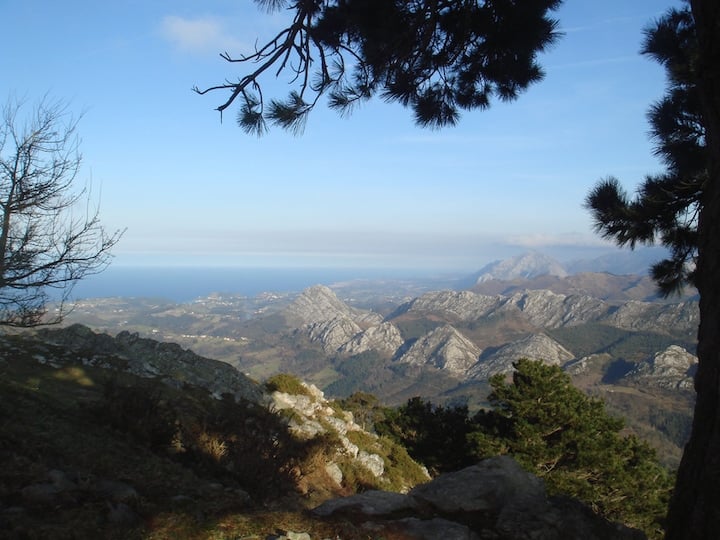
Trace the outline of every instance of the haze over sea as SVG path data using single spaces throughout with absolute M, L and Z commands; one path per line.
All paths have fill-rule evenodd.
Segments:
M 181 266 L 166 267 L 154 266 L 120 266 L 108 268 L 104 273 L 88 277 L 77 284 L 72 295 L 76 299 L 103 297 L 144 297 L 161 298 L 177 302 L 186 302 L 215 293 L 222 293 L 252 296 L 265 292 L 296 292 L 317 284 L 329 285 L 337 282 L 361 279 L 411 279 L 430 278 L 438 275 L 429 270 L 373 268 L 297 268 L 217 267 Z

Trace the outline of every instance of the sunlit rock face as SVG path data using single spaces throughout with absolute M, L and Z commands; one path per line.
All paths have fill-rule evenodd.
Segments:
M 397 361 L 401 363 L 432 366 L 457 375 L 464 375 L 468 369 L 476 363 L 481 352 L 477 346 L 450 325 L 445 325 L 435 329 L 418 339 Z
M 657 353 L 640 364 L 627 375 L 628 379 L 634 382 L 666 389 L 674 389 L 693 390 L 693 378 L 697 369 L 698 358 L 681 347 L 672 345 L 663 351 Z
M 488 356 L 482 359 L 468 371 L 468 377 L 481 380 L 498 373 L 507 373 L 513 371 L 513 363 L 522 358 L 534 360 L 539 360 L 552 365 L 562 365 L 575 357 L 572 353 L 556 341 L 543 334 L 534 334 L 520 340 L 509 343 Z

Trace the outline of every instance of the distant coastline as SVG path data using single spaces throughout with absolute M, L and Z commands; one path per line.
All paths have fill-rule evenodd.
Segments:
M 414 269 L 350 268 L 275 268 L 237 267 L 195 267 L 120 266 L 108 268 L 104 273 L 88 277 L 76 285 L 72 297 L 77 300 L 100 297 L 155 297 L 177 302 L 186 302 L 215 293 L 255 296 L 263 292 L 297 292 L 316 284 L 330 285 L 337 282 L 361 279 L 417 279 L 430 276 L 433 272 Z

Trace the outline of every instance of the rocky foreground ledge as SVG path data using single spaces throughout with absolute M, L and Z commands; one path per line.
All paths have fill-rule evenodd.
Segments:
M 370 491 L 343 498 L 329 500 L 313 510 L 314 514 L 325 519 L 334 518 L 363 522 L 363 526 L 372 538 L 400 538 L 410 540 L 579 540 L 638 540 L 646 538 L 642 532 L 608 521 L 593 513 L 591 509 L 576 500 L 564 497 L 548 497 L 541 479 L 525 471 L 509 456 L 501 456 L 484 460 L 474 466 L 439 476 L 430 482 L 417 486 L 406 494 L 377 491 Z

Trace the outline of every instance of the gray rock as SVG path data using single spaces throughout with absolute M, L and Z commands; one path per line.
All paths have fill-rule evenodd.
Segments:
M 545 500 L 545 489 L 542 480 L 522 469 L 516 461 L 506 455 L 482 460 L 476 465 L 454 472 L 441 475 L 430 482 L 417 486 L 410 491 L 409 495 L 419 501 L 445 513 L 499 511 L 508 504 L 520 499 Z
M 370 471 L 376 478 L 382 476 L 384 472 L 384 461 L 379 455 L 360 450 L 356 458 L 360 465 L 361 465 Z
M 561 263 L 549 256 L 536 252 L 529 252 L 518 256 L 503 260 L 495 261 L 482 268 L 476 275 L 476 282 L 479 283 L 490 280 L 510 280 L 520 278 L 528 279 L 539 276 L 547 275 L 551 275 L 559 277 L 566 277 L 568 273 Z
M 325 470 L 330 478 L 338 485 L 341 485 L 343 480 L 343 475 L 342 471 L 338 465 L 338 464 L 334 462 L 330 462 L 325 465 Z
M 84 364 L 88 365 L 125 371 L 141 377 L 151 378 L 160 377 L 165 383 L 176 387 L 186 383 L 204 388 L 218 398 L 223 394 L 229 394 L 235 397 L 256 402 L 260 401 L 262 393 L 258 385 L 228 363 L 202 357 L 173 343 L 165 343 L 141 337 L 137 334 L 122 331 L 114 338 L 106 334 L 96 333 L 82 325 L 76 324 L 65 328 L 38 330 L 37 336 L 48 343 L 60 346 L 73 353 L 68 357 L 54 360 L 69 363 L 80 359 Z
M 679 346 L 672 345 L 642 362 L 625 377 L 631 381 L 661 388 L 672 389 L 692 390 L 694 376 L 697 369 L 698 358 Z
M 476 320 L 490 314 L 502 304 L 504 298 L 496 296 L 479 295 L 469 291 L 449 291 L 445 290 L 426 293 L 401 307 L 397 313 L 405 312 L 413 314 L 424 314 L 431 313 L 435 315 L 441 315 L 451 321 L 467 321 Z
M 313 513 L 321 517 L 361 515 L 371 517 L 393 516 L 402 513 L 410 513 L 418 510 L 418 504 L 413 498 L 403 494 L 376 490 L 371 490 L 347 497 L 329 500 L 314 509 Z
M 390 521 L 384 523 L 382 529 L 387 532 L 402 535 L 401 538 L 411 540 L 478 540 L 481 538 L 467 526 L 465 525 L 441 518 L 421 519 L 413 517 Z
M 478 363 L 468 371 L 468 378 L 484 380 L 497 373 L 508 373 L 513 371 L 513 363 L 522 358 L 526 358 L 534 360 L 541 360 L 550 365 L 562 365 L 574 358 L 574 354 L 557 342 L 544 334 L 533 334 L 522 339 L 506 344 L 487 357 L 481 357 Z
M 357 521 L 364 519 L 363 528 L 373 532 L 372 536 L 395 535 L 400 538 L 423 540 L 435 539 L 558 540 L 639 540 L 645 537 L 642 533 L 608 521 L 594 514 L 589 508 L 578 501 L 567 498 L 547 498 L 543 481 L 524 470 L 510 457 L 502 456 L 484 460 L 476 465 L 456 472 L 444 474 L 425 484 L 415 487 L 407 495 L 377 491 L 370 491 L 349 497 L 327 501 L 312 511 L 320 517 L 350 517 Z
M 139 496 L 135 488 L 124 482 L 112 480 L 99 480 L 95 485 L 95 490 L 102 496 L 107 499 L 116 503 L 127 503 L 137 501 Z
M 285 309 L 285 317 L 292 324 L 299 328 L 309 325 L 326 322 L 336 318 L 348 319 L 356 323 L 361 323 L 369 325 L 376 325 L 382 323 L 382 318 L 378 313 L 353 308 L 341 301 L 329 287 L 318 285 L 305 290 Z
M 357 334 L 349 341 L 345 343 L 339 348 L 339 352 L 349 355 L 354 355 L 373 350 L 388 356 L 393 356 L 399 348 L 403 345 L 404 341 L 399 331 L 395 325 L 390 322 L 384 322 L 377 326 L 373 326 Z
M 332 353 L 338 350 L 362 331 L 361 327 L 350 318 L 346 316 L 339 315 L 331 319 L 312 323 L 307 328 L 307 332 L 311 341 L 320 343 L 326 353 Z
M 464 375 L 468 369 L 478 361 L 481 351 L 476 345 L 450 325 L 445 325 L 434 329 L 417 340 L 397 361 L 401 363 L 407 363 L 417 365 L 427 365 L 442 369 L 459 376 Z
M 138 525 L 142 519 L 127 505 L 123 503 L 108 503 L 108 512 L 107 516 L 108 522 L 117 527 L 132 527 Z

